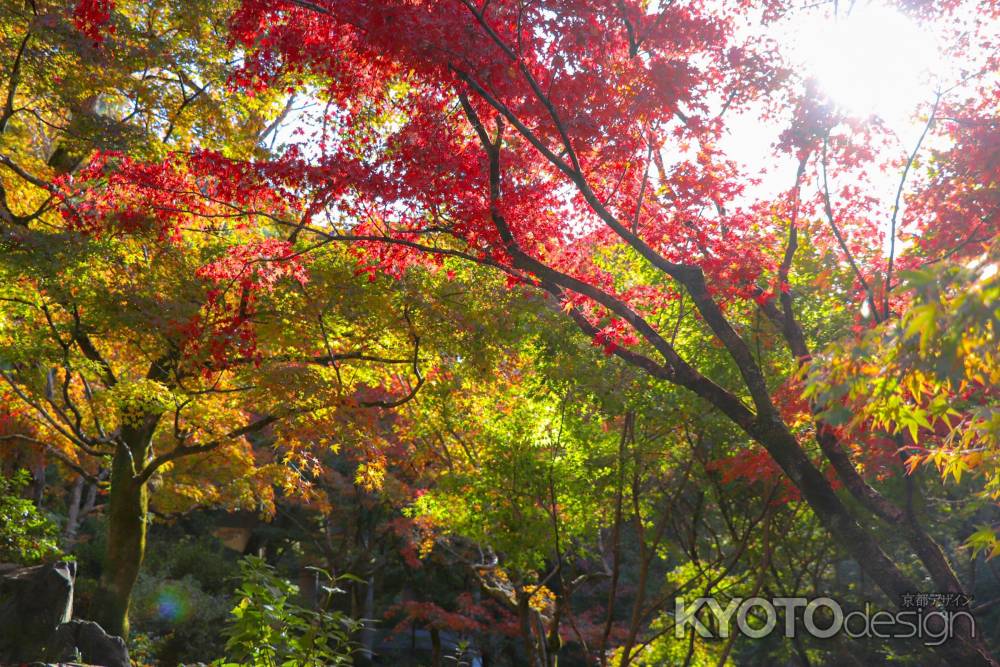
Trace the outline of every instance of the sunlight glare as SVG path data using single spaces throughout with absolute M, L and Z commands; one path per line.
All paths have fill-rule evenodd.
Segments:
M 825 93 L 849 113 L 864 116 L 875 114 L 891 124 L 905 121 L 920 103 L 933 95 L 933 71 L 938 64 L 939 54 L 934 36 L 897 11 L 874 3 L 861 6 L 860 2 L 848 16 L 810 15 L 792 21 L 790 25 L 791 57 L 802 64 L 817 80 Z

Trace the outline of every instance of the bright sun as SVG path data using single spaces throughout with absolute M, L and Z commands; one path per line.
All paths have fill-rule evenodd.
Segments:
M 848 17 L 842 13 L 839 17 L 813 15 L 789 23 L 790 56 L 816 77 L 824 91 L 837 103 L 852 113 L 860 115 L 877 114 L 889 123 L 904 122 L 919 104 L 933 94 L 932 72 L 939 62 L 939 55 L 934 36 L 897 11 L 874 3 L 864 5 L 858 3 Z

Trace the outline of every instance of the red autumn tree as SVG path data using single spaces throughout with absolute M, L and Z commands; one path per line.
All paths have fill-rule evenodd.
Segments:
M 505 271 L 510 281 L 544 293 L 605 351 L 659 379 L 689 389 L 763 447 L 829 531 L 888 597 L 898 602 L 917 585 L 869 525 L 876 519 L 900 535 L 940 591 L 963 590 L 941 547 L 908 506 L 896 506 L 864 475 L 831 415 L 807 405 L 805 423 L 790 419 L 786 385 L 793 366 L 808 363 L 816 347 L 847 332 L 842 319 L 814 315 L 817 305 L 850 313 L 859 328 L 889 320 L 906 304 L 894 293 L 899 267 L 983 252 L 996 236 L 995 84 L 996 50 L 987 29 L 971 40 L 961 24 L 969 10 L 996 15 L 1000 7 L 958 2 L 899 2 L 901 10 L 946 27 L 950 56 L 972 74 L 947 83 L 922 111 L 931 135 L 952 137 L 951 148 L 936 151 L 937 168 L 925 177 L 916 167 L 923 144 L 900 147 L 883 122 L 849 117 L 783 62 L 775 46 L 748 26 L 774 20 L 793 7 L 778 0 L 731 3 L 648 3 L 635 0 L 583 0 L 426 2 L 409 0 L 245 0 L 231 22 L 233 45 L 244 53 L 244 66 L 232 85 L 262 91 L 290 76 L 327 103 L 310 150 L 270 164 L 243 163 L 241 173 L 297 197 L 300 215 L 276 219 L 292 239 L 351 242 L 365 270 L 399 276 L 410 266 L 457 257 Z M 798 165 L 795 179 L 776 197 L 759 196 L 749 175 L 722 147 L 731 117 L 743 113 L 784 129 L 774 151 Z M 705 344 L 724 349 L 738 383 L 708 377 L 670 334 L 677 318 L 696 319 Z M 783 338 L 789 364 L 763 363 L 751 344 L 748 323 L 758 317 Z M 966 626 L 939 650 L 953 664 L 997 664 Z M 899 172 L 896 201 L 877 198 L 865 183 L 886 168 Z M 824 302 L 813 288 L 818 257 L 840 281 Z M 905 233 L 909 250 L 899 256 Z
M 750 455 L 736 460 L 736 476 L 772 474 L 776 464 L 832 535 L 889 597 L 897 601 L 918 586 L 870 524 L 878 520 L 903 539 L 940 592 L 960 592 L 963 586 L 940 546 L 908 503 L 900 507 L 884 495 L 865 468 L 872 454 L 850 448 L 838 414 L 802 401 L 793 376 L 796 366 L 809 363 L 816 348 L 835 338 L 890 320 L 909 304 L 896 288 L 899 270 L 950 258 L 972 258 L 995 246 L 997 202 L 996 40 L 987 22 L 969 22 L 969 15 L 997 17 L 996 4 L 899 0 L 899 10 L 939 25 L 956 72 L 921 109 L 926 129 L 917 144 L 903 146 L 880 119 L 852 119 L 782 60 L 781 51 L 756 27 L 795 9 L 781 0 L 729 3 L 649 3 L 636 0 L 446 1 L 392 0 L 245 0 L 229 22 L 242 65 L 228 83 L 247 92 L 300 91 L 327 102 L 320 117 L 306 127 L 312 141 L 277 158 L 247 161 L 204 151 L 158 163 L 123 158 L 111 174 L 99 163 L 82 173 L 99 184 L 59 181 L 51 188 L 71 231 L 144 236 L 150 243 L 176 244 L 182 223 L 195 229 L 220 219 L 265 221 L 268 237 L 242 241 L 223 258 L 201 266 L 198 277 L 228 285 L 206 293 L 203 311 L 184 333 L 210 375 L 231 363 L 252 364 L 259 352 L 249 319 L 259 295 L 278 279 L 300 279 L 299 254 L 334 241 L 350 243 L 364 273 L 402 276 L 410 267 L 452 257 L 496 268 L 514 284 L 546 294 L 598 347 L 660 380 L 688 389 L 763 447 L 771 462 Z M 782 130 L 774 154 L 798 167 L 783 193 L 768 197 L 755 188 L 757 176 L 726 153 L 724 138 L 740 113 Z M 72 11 L 73 23 L 100 49 L 114 29 L 109 2 L 83 1 Z M 681 321 L 698 329 L 702 346 L 725 350 L 729 374 L 709 373 L 695 352 L 679 345 L 675 334 Z M 965 626 L 959 638 L 938 648 L 954 664 L 997 664 Z M 757 320 L 783 341 L 785 364 L 761 356 L 755 345 Z M 895 198 L 879 198 L 868 182 L 889 168 L 899 175 Z M 0 214 L 8 227 L 23 227 L 40 214 L 12 212 L 6 203 Z M 49 193 L 24 170 L 4 161 L 21 178 Z M 100 366 L 84 342 L 79 353 Z M 1 129 L 16 108 L 8 102 Z M 907 477 L 908 494 L 921 492 Z M 929 155 L 934 169 L 920 168 Z

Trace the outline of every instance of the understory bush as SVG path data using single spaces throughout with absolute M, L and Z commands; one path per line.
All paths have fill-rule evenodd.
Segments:
M 213 663 L 217 667 L 233 667 L 251 665 L 255 667 L 322 667 L 330 665 L 350 665 L 353 646 L 351 637 L 360 627 L 361 623 L 330 607 L 335 595 L 345 592 L 335 584 L 350 577 L 334 577 L 321 569 L 316 570 L 327 583 L 321 590 L 325 594 L 316 609 L 306 608 L 294 603 L 299 591 L 297 586 L 283 579 L 263 559 L 249 556 L 240 561 L 242 582 L 237 592 L 238 602 L 231 612 L 231 618 L 225 632 L 227 637 L 226 660 Z

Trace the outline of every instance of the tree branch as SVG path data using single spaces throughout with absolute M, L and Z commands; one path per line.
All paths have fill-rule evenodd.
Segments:
M 280 417 L 270 415 L 254 421 L 243 427 L 234 430 L 219 438 L 202 445 L 179 445 L 170 451 L 155 457 L 147 463 L 134 479 L 138 485 L 144 484 L 161 467 L 167 463 L 183 457 L 211 451 L 215 449 L 227 440 L 239 438 L 257 432 L 278 421 Z

